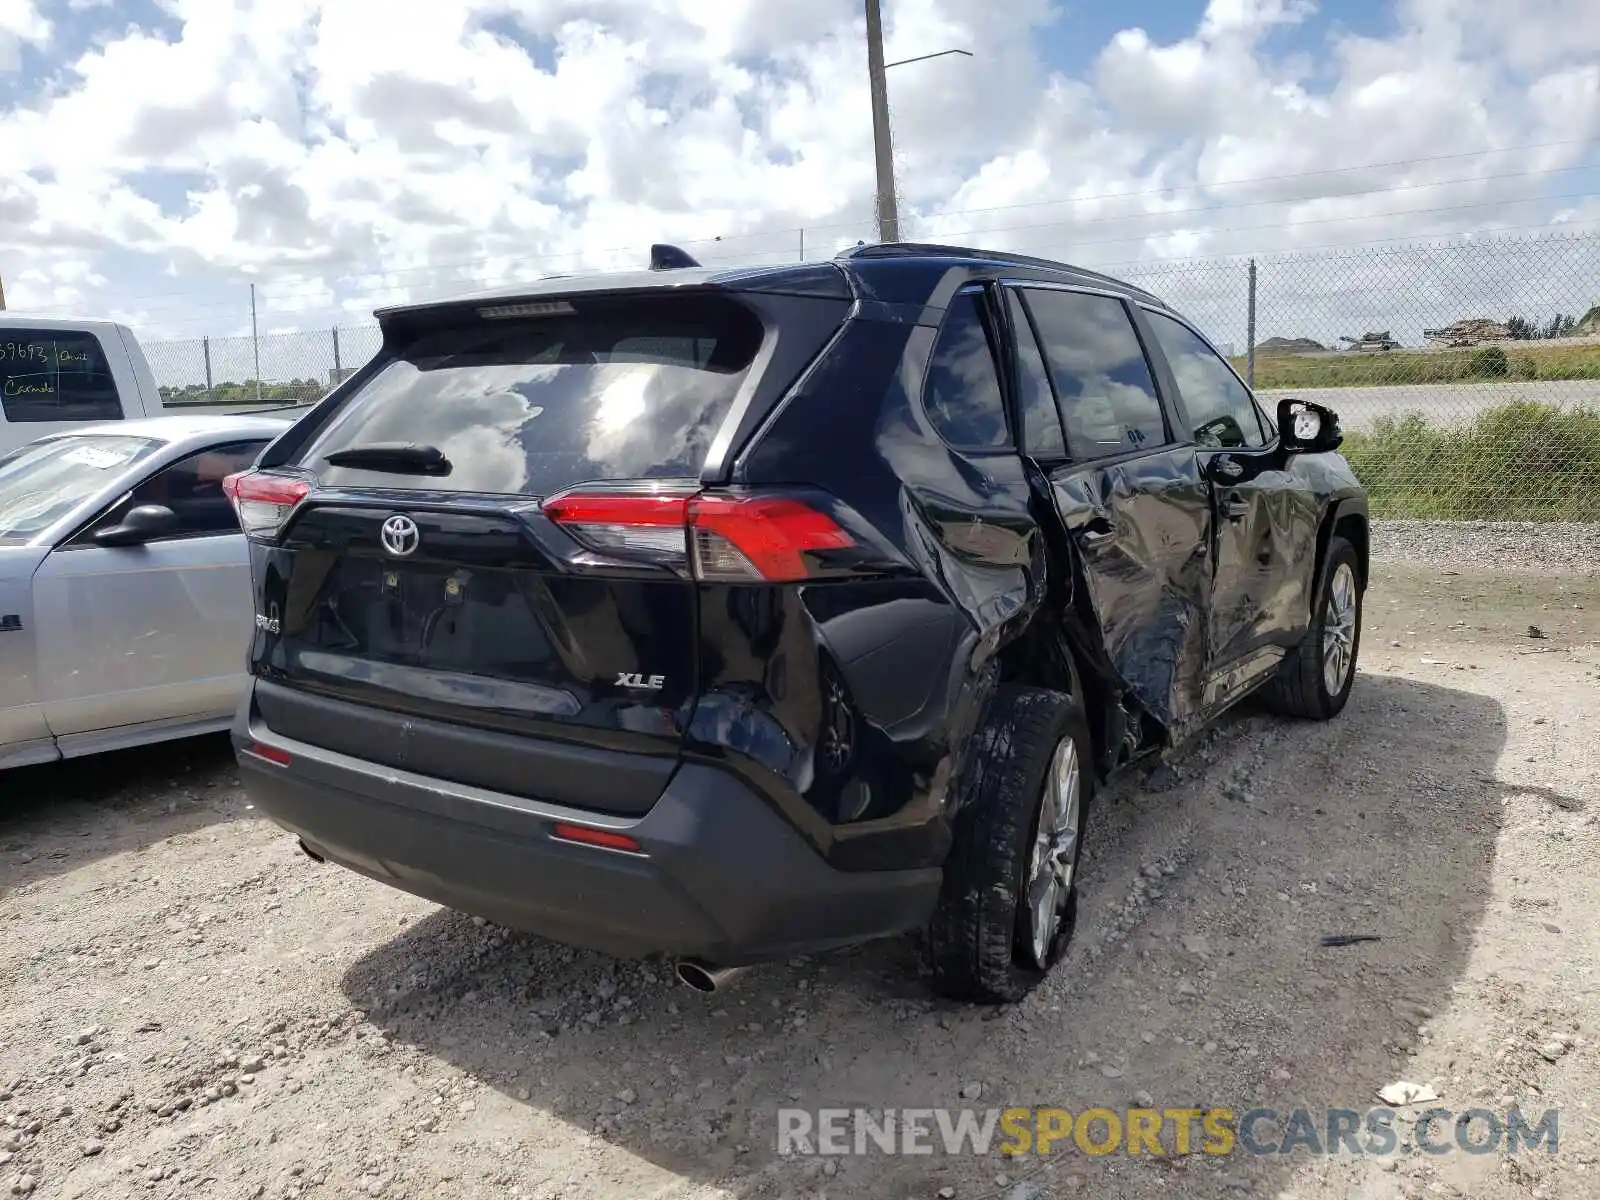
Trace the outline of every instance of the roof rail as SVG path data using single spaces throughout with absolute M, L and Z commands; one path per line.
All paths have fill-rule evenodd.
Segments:
M 651 248 L 649 269 L 653 271 L 692 268 L 701 266 L 698 262 L 679 247 L 668 244 L 653 244 Z
M 1159 298 L 1142 288 L 1121 279 L 1066 263 L 1016 253 L 942 244 L 922 243 L 880 243 L 849 248 L 836 255 L 841 259 L 939 257 L 969 258 L 981 261 L 1069 272 L 1080 277 L 1105 281 L 1121 289 L 1160 303 Z

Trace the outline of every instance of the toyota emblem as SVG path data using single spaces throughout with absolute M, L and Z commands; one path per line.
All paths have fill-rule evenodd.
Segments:
M 380 540 L 384 548 L 392 555 L 402 557 L 412 554 L 420 545 L 420 532 L 416 523 L 407 516 L 398 514 L 390 517 L 383 524 L 380 534 Z

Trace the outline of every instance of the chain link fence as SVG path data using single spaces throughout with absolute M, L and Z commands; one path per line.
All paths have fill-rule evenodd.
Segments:
M 1257 257 L 1098 264 L 1104 270 L 1161 295 L 1205 330 L 1270 407 L 1286 395 L 1314 400 L 1338 411 L 1346 435 L 1345 452 L 1367 485 L 1375 516 L 1437 519 L 1600 521 L 1600 232 L 1514 237 L 1472 237 Z M 150 343 L 146 349 L 168 405 L 309 403 L 375 353 L 380 342 L 376 326 Z M 1069 249 L 1053 245 L 1048 252 L 1073 260 Z

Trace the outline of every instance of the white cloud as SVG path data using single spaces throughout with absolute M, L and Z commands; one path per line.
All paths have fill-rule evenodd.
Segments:
M 79 20 L 110 20 L 95 39 L 0 115 L 9 173 L 0 182 L 0 254 L 13 304 L 95 306 L 141 313 L 153 332 L 235 331 L 243 280 L 257 280 L 270 327 L 354 322 L 378 303 L 545 273 L 637 264 L 651 240 L 683 240 L 708 261 L 780 261 L 804 248 L 813 257 L 870 236 L 874 180 L 860 4 L 855 0 L 162 0 L 181 32 L 171 40 L 69 0 Z M 1600 145 L 1600 3 L 1566 0 L 1519 8 L 1493 0 L 1396 0 L 1394 32 L 1377 38 L 1317 25 L 1307 0 L 1214 0 L 1193 6 L 1193 33 L 1168 43 L 1131 28 L 1098 47 L 1080 78 L 1047 71 L 1038 40 L 1055 15 L 1051 0 L 897 0 L 887 8 L 890 60 L 962 47 L 974 53 L 894 68 L 890 84 L 906 232 L 1110 263 L 1185 255 L 1227 255 L 1595 218 L 1593 200 L 1539 201 Z M 52 29 L 32 0 L 0 0 L 0 70 L 27 46 L 49 50 Z M 1299 36 L 1299 54 L 1272 48 Z
M 25 43 L 42 49 L 49 41 L 53 26 L 39 11 L 34 0 L 0 0 L 0 73 L 16 71 L 19 67 L 21 46 Z

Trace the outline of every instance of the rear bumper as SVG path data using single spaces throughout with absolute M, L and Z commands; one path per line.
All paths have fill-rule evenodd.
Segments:
M 625 957 L 661 953 L 732 966 L 836 947 L 915 929 L 930 915 L 940 886 L 940 871 L 842 872 L 830 867 L 801 835 L 735 776 L 703 765 L 682 764 L 651 811 L 636 819 L 616 818 L 424 777 L 281 737 L 262 726 L 247 703 L 232 732 L 250 800 L 319 857 L 444 906 L 562 942 Z M 558 820 L 625 833 L 641 844 L 643 855 L 558 841 L 550 831 Z M 248 750 L 254 742 L 289 755 L 287 766 L 271 762 Z

